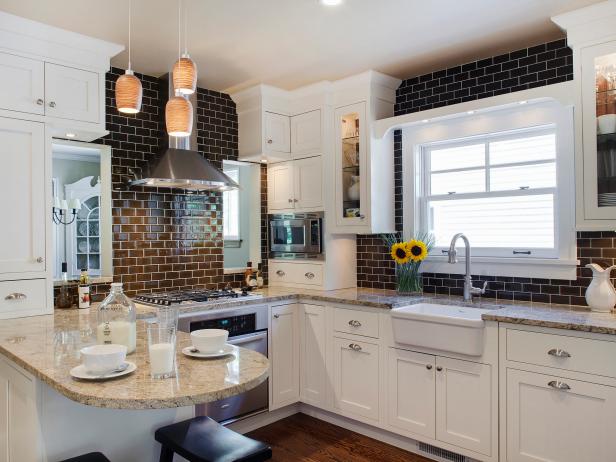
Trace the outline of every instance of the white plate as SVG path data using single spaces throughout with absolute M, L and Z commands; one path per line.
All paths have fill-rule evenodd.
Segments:
M 216 352 L 207 353 L 197 352 L 190 351 L 194 348 L 191 345 L 182 349 L 182 353 L 188 356 L 198 358 L 218 358 L 233 353 L 236 347 L 227 343 L 222 349 Z
M 70 374 L 74 378 L 86 380 L 103 380 L 110 379 L 123 376 L 133 372 L 138 368 L 135 364 L 129 361 L 125 361 L 128 365 L 127 369 L 120 372 L 105 374 L 94 374 L 87 372 L 84 365 L 82 364 L 71 369 Z

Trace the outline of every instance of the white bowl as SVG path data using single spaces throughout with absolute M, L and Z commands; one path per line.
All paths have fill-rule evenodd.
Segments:
M 598 132 L 600 134 L 608 134 L 616 132 L 616 114 L 606 114 L 600 116 L 597 118 Z
M 80 350 L 82 360 L 87 372 L 94 374 L 102 374 L 113 370 L 121 366 L 125 361 L 127 350 L 127 346 L 116 344 L 107 344 L 103 345 L 96 345 L 85 347 Z
M 223 349 L 227 341 L 229 332 L 227 330 L 219 329 L 204 329 L 191 332 L 191 338 L 193 347 L 203 353 L 212 353 Z

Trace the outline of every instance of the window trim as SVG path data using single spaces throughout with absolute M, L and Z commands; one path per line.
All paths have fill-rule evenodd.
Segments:
M 241 231 L 242 220 L 241 216 L 239 203 L 240 201 L 239 190 L 232 191 L 226 191 L 222 193 L 223 229 L 223 245 L 226 247 L 233 247 L 237 248 L 241 247 L 242 240 Z M 225 216 L 224 212 L 225 206 L 225 194 L 229 194 L 234 193 L 238 195 L 237 231 L 237 235 L 225 236 Z M 224 165 L 223 172 L 226 174 L 233 169 L 236 173 L 237 177 L 237 182 L 239 185 L 240 175 L 240 169 L 239 165 Z M 226 245 L 227 242 L 230 245 Z
M 472 273 L 483 275 L 564 279 L 575 280 L 577 267 L 575 223 L 574 132 L 573 108 L 553 100 L 547 101 L 543 100 L 513 107 L 509 105 L 500 109 L 491 108 L 484 113 L 479 111 L 471 115 L 467 114 L 442 120 L 404 127 L 402 133 L 403 203 L 403 234 L 406 239 L 420 232 L 420 207 L 416 206 L 416 198 L 421 195 L 421 168 L 420 157 L 423 145 L 462 139 L 475 137 L 491 133 L 513 132 L 541 126 L 555 126 L 557 149 L 557 192 L 555 196 L 555 219 L 557 223 L 556 239 L 558 252 L 558 258 L 540 258 L 523 256 L 513 257 L 472 257 Z M 464 274 L 464 258 L 457 264 L 449 264 L 445 255 L 430 255 L 422 266 L 422 271 L 433 273 Z M 520 101 L 524 100 L 524 92 L 520 92 Z

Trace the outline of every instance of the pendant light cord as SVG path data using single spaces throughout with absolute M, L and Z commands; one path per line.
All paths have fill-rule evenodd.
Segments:
M 129 0 L 128 5 L 129 5 L 128 18 L 129 25 L 128 42 L 128 69 L 132 71 L 131 56 L 131 26 L 132 20 L 131 16 L 132 10 L 131 5 L 132 7 L 132 0 Z
M 182 8 L 182 0 L 178 0 L 178 59 L 181 67 L 181 22 L 182 14 L 181 16 Z
M 187 6 L 185 6 L 184 11 L 184 52 L 187 56 L 188 55 L 187 48 L 187 30 L 188 14 L 188 10 Z

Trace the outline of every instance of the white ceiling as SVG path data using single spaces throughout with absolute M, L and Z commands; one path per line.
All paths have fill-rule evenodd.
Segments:
M 561 31 L 548 20 L 551 16 L 597 2 L 597 0 L 347 0 L 339 7 L 324 7 L 316 0 L 183 0 L 188 9 L 188 48 L 199 67 L 199 86 L 229 92 L 262 82 L 289 89 L 321 80 L 331 80 L 373 69 L 402 78 L 562 37 Z M 0 10 L 84 34 L 126 45 L 128 38 L 127 19 L 128 0 L 0 0 Z M 177 57 L 177 0 L 133 0 L 133 68 L 139 72 L 157 76 L 165 73 Z M 126 51 L 112 60 L 113 65 L 126 68 L 127 56 Z

